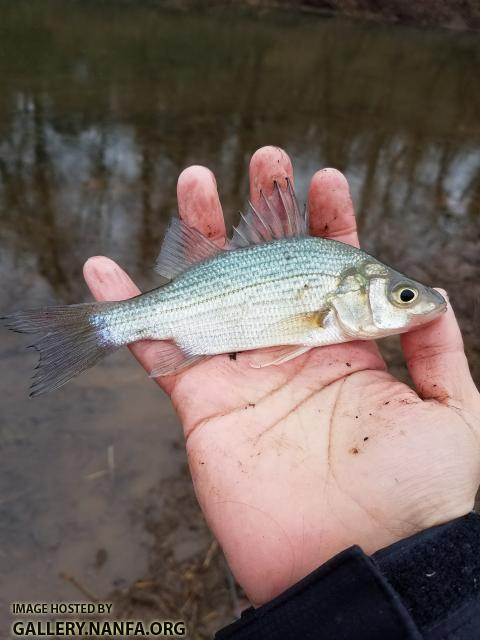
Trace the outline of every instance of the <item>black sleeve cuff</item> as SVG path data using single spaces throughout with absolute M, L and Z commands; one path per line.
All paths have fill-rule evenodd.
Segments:
M 430 640 L 448 638 L 459 640 L 478 640 L 480 636 L 480 516 L 474 512 L 445 524 L 431 528 L 379 551 L 373 556 L 382 573 L 396 591 L 425 638 Z
M 435 640 L 453 637 L 457 640 L 467 640 L 480 638 L 480 527 L 480 517 L 474 513 L 443 525 L 432 528 L 383 549 L 370 558 L 357 547 L 352 547 L 339 554 L 270 602 L 257 609 L 251 608 L 242 613 L 242 618 L 217 633 L 216 640 L 291 640 L 295 639 L 376 640 L 418 640 L 422 639 Z
M 256 609 L 251 608 L 245 611 L 240 619 L 217 633 L 216 640 L 251 640 L 306 640 L 324 638 L 328 640 L 349 640 L 366 637 L 370 640 L 417 640 L 421 638 L 402 603 L 393 590 L 375 567 L 374 562 L 357 547 L 351 547 L 330 560 L 270 602 Z

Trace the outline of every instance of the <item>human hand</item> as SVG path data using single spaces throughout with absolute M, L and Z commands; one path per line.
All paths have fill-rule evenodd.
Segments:
M 233 573 L 253 603 L 262 605 L 337 553 L 356 543 L 368 554 L 425 528 L 453 519 L 471 510 L 480 478 L 480 397 L 470 376 L 461 337 L 451 306 L 445 315 L 434 322 L 402 336 L 402 348 L 416 391 L 392 377 L 373 342 L 356 342 L 317 348 L 279 367 L 251 368 L 252 353 L 239 353 L 235 360 L 221 354 L 177 375 L 157 379 L 157 383 L 170 395 L 183 425 L 190 468 L 198 500 L 214 534 L 220 542 Z M 358 246 L 354 214 L 345 177 L 333 169 L 318 171 L 311 180 L 308 199 L 312 234 L 325 236 Z M 183 220 L 222 245 L 226 236 L 224 222 L 213 175 L 203 167 L 190 167 L 181 174 L 178 183 L 179 212 Z M 139 290 L 121 268 L 105 257 L 94 257 L 85 263 L 84 276 L 96 300 L 120 300 L 137 295 Z M 293 182 L 292 166 L 285 152 L 269 146 L 256 152 L 250 164 L 251 201 L 260 207 L 259 191 L 272 192 L 274 178 L 283 186 L 287 175 Z M 139 342 L 130 349 L 147 371 L 152 369 L 159 343 Z

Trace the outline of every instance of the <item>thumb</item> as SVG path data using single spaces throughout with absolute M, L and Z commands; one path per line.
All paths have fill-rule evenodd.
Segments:
M 447 312 L 439 319 L 414 331 L 402 335 L 401 340 L 402 348 L 411 377 L 420 396 L 425 399 L 433 399 L 446 404 L 454 404 L 459 408 L 480 411 L 480 397 L 471 376 L 464 349 L 462 336 L 452 306 L 448 303 Z M 439 290 L 442 295 L 447 299 L 446 291 Z

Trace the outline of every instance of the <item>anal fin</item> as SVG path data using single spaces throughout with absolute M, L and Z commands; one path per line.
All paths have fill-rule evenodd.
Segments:
M 176 344 L 166 341 L 159 343 L 153 367 L 149 374 L 149 378 L 156 378 L 176 374 L 209 357 L 204 355 L 194 355 L 188 354 L 183 351 Z

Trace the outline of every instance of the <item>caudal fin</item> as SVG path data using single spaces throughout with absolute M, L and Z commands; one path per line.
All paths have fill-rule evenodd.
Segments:
M 85 304 L 51 307 L 27 311 L 20 311 L 0 319 L 9 329 L 23 333 L 41 333 L 45 335 L 32 345 L 41 355 L 33 376 L 30 397 L 34 397 L 57 389 L 79 373 L 94 365 L 102 358 L 118 347 L 106 342 L 98 328 L 95 318 L 101 317 L 101 311 L 111 303 L 85 303 Z

